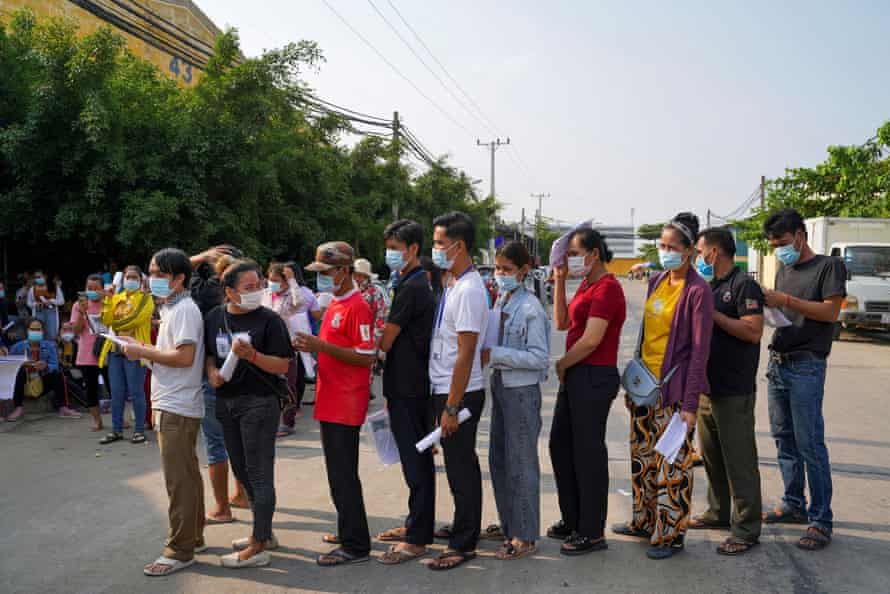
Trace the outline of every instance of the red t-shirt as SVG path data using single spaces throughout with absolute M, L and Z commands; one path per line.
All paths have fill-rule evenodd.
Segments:
M 608 324 L 606 331 L 598 347 L 583 360 L 579 364 L 603 366 L 617 366 L 617 357 L 621 332 L 626 316 L 626 303 L 623 290 L 618 280 L 611 274 L 607 274 L 591 285 L 585 280 L 579 288 L 568 307 L 570 325 L 566 340 L 566 350 L 570 349 L 583 335 L 589 318 L 594 317 L 606 320 Z
M 347 364 L 327 354 L 318 353 L 316 400 L 314 416 L 316 420 L 352 426 L 359 426 L 364 423 L 368 407 L 370 394 L 369 368 Z M 375 351 L 372 312 L 360 292 L 354 291 L 346 296 L 333 299 L 325 314 L 319 334 L 321 340 L 343 348 L 352 349 L 359 353 L 373 355 Z

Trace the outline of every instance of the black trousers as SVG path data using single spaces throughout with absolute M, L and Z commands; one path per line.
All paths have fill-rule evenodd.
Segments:
M 482 494 L 481 471 L 476 449 L 477 430 L 485 400 L 484 389 L 466 393 L 459 407 L 469 409 L 472 414 L 471 418 L 461 424 L 457 433 L 441 441 L 444 455 L 446 474 L 455 505 L 455 509 L 449 546 L 453 550 L 465 552 L 475 551 L 480 536 L 482 516 Z M 433 406 L 437 425 L 444 409 L 447 398 L 447 394 L 433 395 Z
M 608 453 L 605 438 L 608 414 L 619 389 L 619 376 L 616 368 L 580 364 L 567 370 L 564 383 L 559 388 L 550 435 L 549 447 L 562 518 L 568 528 L 595 540 L 603 536 L 607 514 L 609 484 Z
M 261 543 L 272 538 L 272 521 L 276 503 L 274 475 L 275 442 L 280 410 L 277 395 L 242 395 L 232 398 L 217 398 L 216 415 L 222 427 L 225 444 L 234 474 L 247 493 L 253 514 L 253 537 Z
M 388 399 L 388 410 L 392 432 L 398 446 L 404 478 L 409 490 L 409 513 L 405 524 L 407 531 L 406 542 L 416 545 L 427 545 L 433 543 L 435 512 L 435 472 L 433 456 L 431 448 L 423 453 L 418 453 L 414 445 L 432 430 L 429 401 L 426 397 Z
M 360 427 L 356 427 L 321 421 L 320 426 L 322 443 L 330 492 L 336 509 L 338 522 L 337 533 L 344 549 L 350 553 L 363 556 L 369 554 L 371 546 L 369 530 L 358 467 Z
M 90 365 L 77 366 L 83 375 L 85 387 L 85 396 L 88 407 L 97 407 L 99 404 L 99 377 L 102 376 L 106 386 L 109 385 L 107 374 L 107 368 L 100 369 L 98 366 Z
M 57 409 L 66 405 L 65 390 L 60 372 L 47 372 L 42 376 L 43 390 L 43 395 L 52 390 L 53 392 L 52 404 Z M 24 388 L 27 381 L 27 372 L 24 367 L 20 367 L 16 377 L 13 396 L 14 406 L 18 407 L 23 406 L 24 398 Z

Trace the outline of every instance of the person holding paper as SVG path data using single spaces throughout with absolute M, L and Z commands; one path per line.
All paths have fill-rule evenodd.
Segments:
M 353 248 L 345 242 L 335 241 L 322 244 L 317 248 L 315 261 L 307 266 L 306 270 L 318 273 L 318 289 L 334 296 L 325 312 L 319 336 L 303 332 L 297 334 L 293 344 L 299 352 L 318 353 L 315 417 L 320 423 L 321 439 L 330 491 L 337 513 L 337 534 L 324 537 L 325 542 L 340 544 L 334 550 L 318 556 L 317 564 L 326 567 L 365 562 L 369 559 L 370 537 L 358 467 L 360 426 L 364 423 L 368 408 L 370 392 L 368 373 L 376 358 L 372 315 L 370 309 L 356 288 L 352 277 L 354 258 Z
M 51 288 L 44 271 L 40 270 L 35 270 L 32 280 L 32 285 L 27 294 L 27 305 L 33 316 L 41 321 L 43 325 L 46 339 L 50 341 L 56 341 L 59 327 L 59 309 L 65 302 L 61 287 L 61 283 L 58 277 L 54 278 Z
M 103 430 L 103 423 L 99 406 L 99 377 L 102 375 L 106 385 L 110 384 L 107 374 L 107 370 L 101 370 L 98 363 L 98 358 L 95 352 L 95 345 L 98 334 L 107 330 L 100 322 L 102 309 L 102 277 L 98 274 L 92 274 L 87 277 L 84 292 L 79 294 L 78 301 L 74 303 L 71 313 L 71 321 L 75 335 L 78 337 L 78 350 L 75 363 L 83 375 L 86 389 L 85 393 L 87 402 L 93 421 L 92 431 L 97 432 Z
M 471 217 L 461 212 L 452 212 L 435 218 L 432 255 L 434 263 L 446 274 L 445 288 L 434 319 L 429 369 L 434 413 L 442 430 L 442 444 L 447 476 L 455 507 L 448 548 L 428 566 L 433 570 L 450 570 L 474 559 L 481 529 L 482 511 L 482 493 L 481 472 L 476 449 L 477 430 L 485 399 L 484 382 L 480 352 L 484 343 L 489 318 L 488 293 L 484 283 L 472 262 L 471 253 L 475 246 L 475 225 Z M 473 415 L 463 424 L 458 424 L 458 412 L 466 407 Z
M 553 318 L 560 330 L 567 330 L 566 352 L 555 365 L 560 383 L 551 429 L 549 447 L 557 488 L 561 519 L 548 530 L 548 537 L 564 540 L 559 552 L 570 557 L 608 548 L 604 533 L 608 506 L 609 484 L 608 453 L 606 442 L 606 427 L 608 415 L 619 388 L 617 361 L 620 337 L 626 316 L 626 301 L 620 282 L 605 268 L 613 257 L 604 236 L 588 226 L 580 226 L 569 235 L 565 263 L 554 268 Z M 567 304 L 566 277 L 579 278 L 583 280 L 571 301 Z
M 760 285 L 733 264 L 736 246 L 732 233 L 726 228 L 715 228 L 702 231 L 697 243 L 698 256 L 696 266 L 699 273 L 711 285 L 714 303 L 714 323 L 708 367 L 709 394 L 701 396 L 697 423 L 701 452 L 708 477 L 708 508 L 704 513 L 691 519 L 689 528 L 730 527 L 732 535 L 716 548 L 720 555 L 737 555 L 745 553 L 758 543 L 761 530 L 761 486 L 755 432 L 755 397 L 763 322 L 764 297 Z
M 111 340 L 105 340 L 98 359 L 99 366 L 108 368 L 110 383 L 112 415 L 112 432 L 100 440 L 100 444 L 107 445 L 124 439 L 123 428 L 125 404 L 127 399 L 131 400 L 135 421 L 131 443 L 140 444 L 146 441 L 144 430 L 146 411 L 145 368 L 141 360 L 129 360 Z M 135 265 L 129 265 L 124 269 L 123 292 L 106 291 L 103 299 L 101 322 L 119 337 L 129 337 L 142 344 L 151 344 L 151 321 L 154 308 L 154 303 L 150 295 L 142 290 L 142 269 Z
M 650 279 L 643 317 L 641 360 L 648 370 L 661 383 L 658 403 L 653 406 L 636 406 L 627 395 L 626 400 L 631 416 L 631 438 L 630 442 L 633 492 L 633 516 L 631 522 L 612 526 L 616 533 L 649 539 L 650 545 L 647 556 L 652 559 L 666 559 L 683 550 L 691 505 L 693 484 L 692 435 L 696 422 L 700 396 L 710 392 L 707 375 L 707 368 L 713 324 L 714 295 L 693 264 L 700 221 L 693 213 L 680 213 L 665 226 L 658 245 L 660 262 L 665 271 Z M 672 464 L 653 448 L 676 413 L 687 426 L 686 441 Z
M 421 224 L 408 220 L 398 220 L 384 230 L 387 266 L 397 273 L 392 303 L 379 348 L 387 354 L 383 376 L 383 394 L 386 399 L 392 432 L 396 441 L 405 481 L 409 489 L 408 514 L 404 526 L 388 530 L 377 536 L 380 541 L 396 543 L 380 558 L 381 564 L 392 565 L 407 562 L 426 554 L 428 545 L 432 544 L 435 518 L 435 471 L 432 451 L 418 452 L 415 445 L 429 433 L 431 422 L 429 411 L 429 355 L 432 325 L 435 313 L 435 303 L 431 289 L 419 261 L 419 254 L 422 249 L 424 233 Z
M 781 503 L 765 514 L 765 523 L 810 524 L 798 544 L 799 548 L 810 551 L 820 550 L 830 543 L 833 527 L 831 468 L 824 433 L 823 401 L 826 370 L 833 340 L 833 325 L 837 320 L 846 289 L 847 273 L 843 259 L 816 254 L 808 244 L 806 228 L 802 216 L 796 210 L 784 209 L 771 214 L 764 224 L 764 232 L 781 265 L 776 273 L 775 290 L 765 290 L 766 305 L 779 309 L 793 324 L 776 330 L 769 347 L 770 359 L 767 375 L 771 431 L 776 443 L 778 464 L 782 475 L 785 491 Z M 808 483 L 810 500 L 808 508 L 804 488 Z
M 222 566 L 232 568 L 258 567 L 268 565 L 271 559 L 267 551 L 278 546 L 271 529 L 276 500 L 274 482 L 275 436 L 280 410 L 279 401 L 287 397 L 287 387 L 283 377 L 294 354 L 286 324 L 275 312 L 262 306 L 264 290 L 259 266 L 251 260 L 235 260 L 222 274 L 221 280 L 225 293 L 225 304 L 208 313 L 205 320 L 206 367 L 207 377 L 217 396 L 216 415 L 222 426 L 226 446 L 235 476 L 246 489 L 254 518 L 252 536 L 234 541 L 231 546 L 237 551 L 221 558 Z M 229 379 L 221 372 L 224 359 L 235 356 L 238 363 Z

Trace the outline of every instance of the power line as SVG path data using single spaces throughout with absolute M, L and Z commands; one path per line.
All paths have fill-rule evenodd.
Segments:
M 388 59 L 340 13 L 330 4 L 328 0 L 321 0 L 330 11 L 366 45 L 382 60 L 390 67 L 390 69 L 406 82 L 420 95 L 450 121 L 456 126 L 465 131 L 468 135 L 473 136 L 472 132 L 438 104 L 425 93 L 409 78 L 405 75 Z

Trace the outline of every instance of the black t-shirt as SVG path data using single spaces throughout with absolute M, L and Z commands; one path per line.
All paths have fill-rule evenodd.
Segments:
M 400 326 L 401 330 L 387 356 L 383 379 L 383 391 L 386 398 L 428 397 L 430 389 L 428 367 L 433 323 L 435 314 L 435 301 L 426 276 L 421 268 L 416 268 L 405 276 L 397 285 L 387 322 Z
M 218 278 L 216 277 L 212 267 L 203 262 L 192 275 L 189 285 L 189 290 L 193 300 L 198 306 L 203 316 L 205 316 L 214 308 L 220 305 L 223 301 L 224 291 Z
M 756 389 L 756 375 L 759 363 L 760 345 L 741 340 L 731 335 L 715 323 L 713 329 L 708 367 L 708 378 L 711 389 L 710 397 L 737 396 L 745 396 L 753 394 Z M 728 275 L 720 279 L 714 279 L 711 284 L 715 302 L 715 310 L 733 319 L 738 319 L 751 315 L 763 315 L 764 297 L 760 286 L 736 266 Z
M 220 352 L 220 347 L 231 346 L 231 335 L 243 332 L 249 332 L 252 346 L 260 353 L 275 356 L 288 358 L 294 355 L 287 327 L 282 319 L 274 312 L 264 307 L 242 314 L 229 314 L 222 305 L 211 310 L 205 317 L 205 345 L 207 356 L 215 357 L 217 367 L 221 368 L 225 359 Z M 286 383 L 282 377 L 268 373 L 245 360 L 239 360 L 231 381 L 225 383 L 215 390 L 218 396 L 224 398 L 248 394 L 263 396 L 287 395 Z
M 821 302 L 831 297 L 846 297 L 846 269 L 843 261 L 838 258 L 821 255 L 817 255 L 808 261 L 791 266 L 780 266 L 776 276 L 776 290 L 804 300 Z M 829 322 L 821 322 L 807 318 L 795 310 L 782 307 L 782 311 L 793 325 L 775 330 L 770 349 L 780 353 L 799 352 L 803 351 L 812 353 L 822 357 L 827 357 L 831 350 L 833 335 L 833 324 Z

